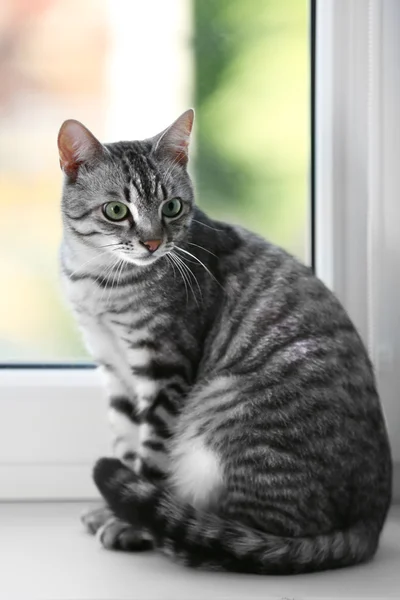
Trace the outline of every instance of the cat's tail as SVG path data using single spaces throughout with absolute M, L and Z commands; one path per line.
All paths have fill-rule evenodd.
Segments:
M 363 523 L 357 524 L 344 531 L 337 531 L 313 537 L 281 537 L 256 530 L 234 521 L 226 520 L 214 514 L 200 511 L 187 504 L 182 504 L 167 491 L 141 479 L 117 459 L 108 458 L 99 460 L 94 469 L 94 481 L 116 516 L 129 523 L 147 529 L 154 539 L 155 546 L 179 562 L 190 566 L 222 571 L 229 571 L 262 574 L 289 574 L 345 567 L 366 561 L 375 554 L 378 544 L 380 529 Z

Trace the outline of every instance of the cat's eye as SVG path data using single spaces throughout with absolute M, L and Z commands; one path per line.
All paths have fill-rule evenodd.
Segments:
M 162 212 L 163 216 L 170 218 L 171 218 L 175 217 L 179 215 L 182 209 L 182 202 L 178 198 L 174 198 L 165 202 L 162 207 Z
M 106 218 L 112 221 L 121 221 L 127 218 L 129 213 L 128 209 L 125 204 L 115 201 L 106 203 L 103 207 L 103 213 Z

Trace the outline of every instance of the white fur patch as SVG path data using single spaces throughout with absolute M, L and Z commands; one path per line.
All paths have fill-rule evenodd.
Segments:
M 128 349 L 126 353 L 127 359 L 130 367 L 140 366 L 144 366 L 148 364 L 150 360 L 150 354 L 148 350 L 144 349 Z
M 223 390 L 227 392 L 234 390 L 236 378 L 232 376 L 218 376 L 208 382 L 202 387 L 196 391 L 196 395 L 197 401 L 204 398 L 211 397 L 216 392 Z
M 103 366 L 99 366 L 98 369 L 105 388 L 111 397 L 116 396 L 124 396 L 128 395 L 128 389 L 124 384 L 114 373 Z
M 152 434 L 152 428 L 148 423 L 144 423 L 139 426 L 139 444 L 143 444 L 143 442 L 151 438 Z
M 179 498 L 188 502 L 197 508 L 206 508 L 216 500 L 218 496 L 222 485 L 223 477 L 222 468 L 217 453 L 204 445 L 204 442 L 199 438 L 181 440 L 174 450 L 171 460 L 171 482 L 174 489 Z
M 135 435 L 137 440 L 137 432 L 138 428 L 128 417 L 116 410 L 112 407 L 109 407 L 108 412 L 108 418 L 112 431 L 118 436 L 130 436 Z
M 149 405 L 149 398 L 152 399 L 157 392 L 158 387 L 155 381 L 144 377 L 136 377 L 135 375 L 133 386 L 137 395 L 138 399 L 139 409 L 141 410 L 145 408 Z
M 130 190 L 131 202 L 129 208 L 133 217 L 135 223 L 137 223 L 140 217 L 138 210 L 135 203 L 138 199 L 138 194 L 136 188 L 131 182 L 130 186 Z

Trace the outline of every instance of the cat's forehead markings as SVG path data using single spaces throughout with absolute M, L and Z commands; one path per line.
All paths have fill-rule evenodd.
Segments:
M 137 207 L 137 203 L 139 199 L 136 187 L 134 186 L 132 182 L 130 182 L 129 187 L 130 197 L 130 201 L 129 208 L 133 217 L 133 218 L 136 223 L 140 221 L 139 213 Z
M 129 187 L 125 185 L 123 189 L 124 197 L 126 201 L 126 202 L 130 203 L 131 201 L 131 193 Z
M 154 194 L 157 188 L 158 178 L 155 172 L 156 171 L 150 170 L 149 171 L 147 174 L 149 180 L 153 191 Z

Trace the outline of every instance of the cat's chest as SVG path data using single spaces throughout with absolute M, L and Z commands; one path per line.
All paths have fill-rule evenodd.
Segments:
M 73 282 L 66 280 L 65 284 L 67 296 L 74 310 L 88 348 L 92 355 L 98 362 L 122 364 L 126 363 L 142 365 L 146 364 L 150 358 L 147 351 L 141 347 L 136 348 L 135 343 L 138 339 L 148 338 L 150 334 L 147 328 L 136 328 L 135 324 L 144 314 L 144 310 L 132 304 L 132 308 L 126 306 L 127 300 L 121 295 L 110 289 L 96 286 L 93 281 L 82 280 L 78 282 Z M 129 298 L 129 302 L 133 302 L 133 293 Z
M 114 288 L 110 286 L 106 287 L 102 287 L 95 279 L 89 278 L 83 278 L 77 281 L 71 281 L 68 277 L 63 277 L 63 285 L 65 293 L 74 310 L 78 312 L 84 312 L 92 316 L 100 316 L 106 314 L 111 311 L 119 311 L 126 300 L 123 291 Z

